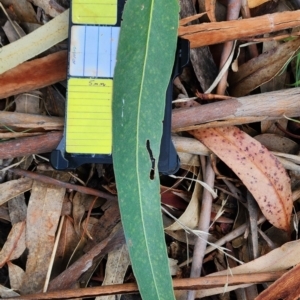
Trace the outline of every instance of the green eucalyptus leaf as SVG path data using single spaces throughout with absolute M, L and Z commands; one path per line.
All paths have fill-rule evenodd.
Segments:
M 176 50 L 179 7 L 178 0 L 128 0 L 124 9 L 118 48 L 117 61 L 114 77 L 113 102 L 113 159 L 122 221 L 134 273 L 136 277 L 141 294 L 144 300 L 167 299 L 174 299 L 172 284 L 169 268 L 163 228 L 160 204 L 159 175 L 157 167 L 162 133 L 162 122 L 164 114 L 166 90 L 170 79 Z M 154 166 L 151 157 L 155 160 Z

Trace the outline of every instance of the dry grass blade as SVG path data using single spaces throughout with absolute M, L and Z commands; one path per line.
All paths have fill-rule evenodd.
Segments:
M 263 146 L 259 142 L 252 138 L 242 131 L 235 127 L 223 127 L 221 128 L 216 128 L 197 130 L 191 132 L 195 137 L 201 141 L 229 166 L 243 182 L 248 189 L 252 194 L 258 203 L 263 213 L 269 221 L 276 227 L 289 231 L 292 208 L 292 196 L 290 183 L 290 179 L 280 162 Z

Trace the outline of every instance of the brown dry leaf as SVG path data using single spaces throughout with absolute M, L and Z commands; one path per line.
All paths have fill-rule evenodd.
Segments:
M 4 287 L 6 286 L 0 285 L 0 297 L 3 298 L 9 298 L 21 296 L 19 294 L 15 292 L 11 289 Z
M 44 10 L 46 14 L 52 16 L 50 17 L 55 17 L 62 13 L 65 9 L 61 6 L 55 1 L 51 0 L 27 0 L 35 5 L 42 8 Z
M 53 269 L 52 274 L 53 276 L 57 275 L 66 268 L 72 254 L 76 248 L 76 247 L 79 242 L 79 238 L 75 231 L 74 226 L 70 219 L 71 218 L 66 217 L 63 225 L 61 234 L 56 253 Z
M 28 178 L 19 178 L 19 179 L 7 181 L 7 182 L 0 184 L 0 205 L 2 205 L 11 199 L 31 189 L 32 187 L 32 180 Z
M 117 203 L 115 202 L 106 202 L 105 204 L 101 206 L 101 208 L 104 212 L 104 213 L 98 221 L 97 223 L 93 224 L 92 229 L 91 227 L 90 233 L 93 238 L 93 240 L 89 240 L 87 243 L 86 247 L 84 249 L 85 252 L 89 251 L 94 245 L 100 242 L 109 236 L 109 235 L 115 227 L 120 221 L 120 216 L 119 207 Z
M 274 300 L 281 299 L 290 300 L 299 299 L 300 291 L 299 281 L 300 277 L 300 264 L 298 264 L 298 265 L 286 273 L 272 284 L 265 290 L 256 297 L 255 300 Z
M 263 146 L 257 141 L 236 127 L 222 127 L 220 128 L 214 128 L 190 131 L 194 136 L 201 141 L 229 166 L 243 182 L 248 189 L 252 194 L 258 203 L 263 213 L 270 223 L 279 228 L 288 231 L 289 227 L 292 209 L 292 197 L 290 180 L 284 168 L 274 155 L 272 154 Z
M 2 268 L 8 261 L 16 259 L 20 257 L 24 251 L 26 247 L 25 246 L 25 222 L 20 222 L 15 224 L 14 224 L 4 245 L 0 253 L 0 268 Z
M 10 222 L 11 220 L 10 221 L 10 216 L 8 212 L 7 207 L 4 206 L 0 206 L 0 219 L 5 220 L 5 221 Z
M 286 69 L 281 72 L 281 73 L 274 77 L 269 81 L 261 85 L 260 88 L 261 93 L 269 92 L 284 89 L 286 85 L 286 78 L 288 74 L 287 70 Z M 263 53 L 270 51 L 274 51 L 282 42 L 275 41 L 271 40 L 272 41 L 266 41 L 263 43 L 263 47 L 262 52 Z
M 26 267 L 26 271 L 21 289 L 22 293 L 36 292 L 43 287 L 50 260 L 51 255 L 54 245 L 55 235 L 60 217 L 66 189 L 34 181 L 28 207 L 26 230 L 26 245 L 29 252 Z M 64 181 L 68 181 L 71 176 L 67 173 L 63 173 L 55 171 L 51 171 L 52 175 L 57 179 Z
M 247 0 L 249 8 L 253 8 L 263 4 L 264 3 L 269 1 L 271 0 Z
M 31 91 L 31 92 L 18 95 L 15 99 L 16 107 L 15 111 L 21 113 L 35 114 L 39 114 L 40 112 L 40 95 L 41 93 L 37 91 Z
M 215 10 L 216 8 L 216 0 L 205 0 L 205 9 L 209 18 L 210 21 L 212 22 L 216 22 Z
M 281 127 L 286 128 L 287 128 L 288 120 L 284 118 L 285 119 L 281 119 L 274 121 L 275 120 L 270 120 L 262 121 L 261 124 L 261 133 L 273 133 L 278 135 L 283 136 L 286 134 L 280 130 L 275 124 L 277 122 Z
M 103 282 L 102 285 L 107 285 L 123 283 L 126 272 L 130 263 L 129 255 L 126 244 L 122 246 L 122 247 L 109 253 L 106 265 L 105 273 L 105 277 Z M 112 300 L 116 299 L 116 298 L 115 294 L 110 296 L 101 296 L 95 298 L 97 299 L 94 300 Z
M 281 136 L 274 134 L 269 133 L 265 133 L 255 136 L 254 138 L 267 148 L 268 150 L 273 151 L 286 153 L 293 154 L 297 154 L 299 150 L 299 145 L 295 142 L 287 137 Z
M 25 273 L 23 269 L 18 266 L 14 264 L 9 261 L 10 262 L 7 262 L 8 267 L 10 284 L 11 288 L 15 290 L 19 290 L 21 287 L 23 279 Z
M 17 224 L 15 223 L 21 222 L 26 220 L 27 212 L 27 207 L 24 194 L 21 194 L 16 197 L 15 197 L 8 202 L 8 207 L 10 220 L 12 225 Z
M 2 4 L 6 7 L 8 7 L 7 10 L 12 13 L 15 14 L 19 21 L 21 22 L 36 23 L 37 21 L 36 14 L 31 4 L 26 0 L 1 0 Z
M 232 74 L 229 81 L 230 87 L 230 95 L 236 97 L 240 97 L 249 94 L 253 90 L 263 84 L 269 81 L 280 72 L 288 61 L 295 53 L 299 49 L 300 45 L 300 39 L 296 39 L 282 44 L 275 48 L 267 52 L 263 53 L 257 57 L 252 59 L 248 61 L 244 64 L 240 66 L 238 72 Z
M 97 244 L 75 262 L 66 270 L 50 282 L 48 290 L 49 291 L 72 288 L 73 284 L 77 282 L 82 274 L 86 272 L 93 264 L 94 258 L 101 255 L 105 255 L 113 250 L 118 248 L 125 243 L 125 239 L 123 231 L 119 222 L 115 227 L 113 231 L 110 235 L 101 242 Z
M 85 194 L 78 192 L 77 191 L 72 201 L 73 205 L 72 211 L 72 215 L 74 220 L 74 229 L 78 236 L 81 236 L 81 227 L 82 219 L 86 211 L 88 211 L 95 198 L 95 196 Z M 95 205 L 94 203 L 94 208 L 99 207 L 100 203 L 100 199 L 97 199 Z

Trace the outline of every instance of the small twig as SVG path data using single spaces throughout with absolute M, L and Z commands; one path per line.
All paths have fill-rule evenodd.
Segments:
M 227 12 L 227 19 L 228 21 L 232 20 L 236 20 L 239 16 L 240 11 L 242 2 L 242 0 L 230 0 L 228 1 Z M 220 69 L 223 67 L 228 59 L 234 48 L 235 43 L 232 41 L 227 41 L 224 45 L 220 61 Z M 223 75 L 218 85 L 217 90 L 217 94 L 224 95 L 227 87 L 227 85 L 228 69 Z
M 117 200 L 117 197 L 101 191 L 94 189 L 86 187 L 76 185 L 61 181 L 47 176 L 32 172 L 16 168 L 17 169 L 10 169 L 9 171 L 14 173 L 15 174 L 20 176 L 24 176 L 44 183 L 47 184 L 51 184 L 55 185 L 69 189 L 72 189 L 85 194 L 93 195 L 99 197 L 104 198 L 108 200 L 115 201 Z
M 257 203 L 249 191 L 247 193 L 247 202 L 249 215 L 250 229 L 251 233 L 250 238 L 251 236 L 250 247 L 251 251 L 250 256 L 251 256 L 251 260 L 256 259 L 258 256 L 258 230 L 257 223 L 258 211 L 258 207 Z
M 249 18 L 251 18 L 251 13 L 248 5 L 248 1 L 246 0 L 242 0 L 242 7 L 241 12 L 244 19 Z M 249 51 L 251 59 L 258 56 L 258 51 L 257 46 L 256 44 L 252 44 L 248 46 Z
M 230 276 L 225 275 L 219 276 L 210 276 L 197 278 L 175 279 L 173 281 L 173 286 L 175 290 L 185 290 L 191 288 L 196 290 L 215 287 L 221 287 L 226 284 L 231 285 L 259 283 L 274 281 L 281 277 L 286 271 L 276 271 L 278 272 L 255 273 L 241 274 Z M 44 300 L 83 298 L 91 298 L 96 296 L 100 296 L 122 294 L 138 293 L 138 287 L 136 283 L 128 283 L 126 284 L 119 284 L 94 287 L 90 287 L 82 289 L 77 289 L 59 290 L 51 292 L 37 294 L 25 295 L 18 297 L 10 298 L 6 298 L 6 300 L 39 300 L 46 299 Z
M 258 226 L 258 232 L 261 236 L 266 242 L 271 250 L 273 250 L 277 248 L 277 245 L 262 231 Z
M 291 133 L 288 131 L 283 127 L 282 126 L 279 122 L 275 122 L 275 126 L 280 130 L 290 137 L 297 139 L 300 139 L 300 135 L 298 135 Z
M 209 237 L 204 235 L 201 239 L 197 238 L 194 249 L 194 254 L 192 264 L 190 277 L 195 278 L 200 276 L 204 257 L 207 244 L 207 238 Z M 209 229 L 210 222 L 210 218 L 212 203 L 213 198 L 210 192 L 206 189 L 204 189 L 202 199 L 201 211 L 199 219 L 198 230 L 208 233 Z M 208 157 L 206 166 L 205 183 L 213 188 L 214 184 L 215 174 L 212 168 L 210 159 Z M 189 300 L 193 300 L 195 297 L 195 290 L 189 290 L 187 298 Z

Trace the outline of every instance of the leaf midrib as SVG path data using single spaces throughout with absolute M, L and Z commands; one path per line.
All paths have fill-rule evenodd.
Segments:
M 141 199 L 141 195 L 142 195 L 141 189 L 140 178 L 138 173 L 139 167 L 138 147 L 140 142 L 139 137 L 139 130 L 140 126 L 138 126 L 138 125 L 140 121 L 141 101 L 141 96 L 143 91 L 145 75 L 145 70 L 147 65 L 147 61 L 149 46 L 149 44 L 151 29 L 153 15 L 153 11 L 154 3 L 157 0 L 152 0 L 151 5 L 150 12 L 150 16 L 147 36 L 146 45 L 146 49 L 145 53 L 143 69 L 139 97 L 138 105 L 137 124 L 137 131 L 136 141 L 137 139 L 136 148 L 136 174 L 138 187 L 139 199 Z M 142 205 L 143 207 L 141 200 L 139 200 L 140 202 L 140 212 L 142 220 L 142 226 L 144 234 L 146 243 L 147 253 L 147 255 L 151 269 L 151 274 L 154 280 L 155 284 L 156 294 L 159 295 L 159 290 L 158 292 L 156 281 L 156 277 L 152 274 L 154 274 L 154 270 L 151 259 L 150 258 L 150 252 L 148 246 L 147 231 L 145 228 L 144 223 L 145 225 Z

